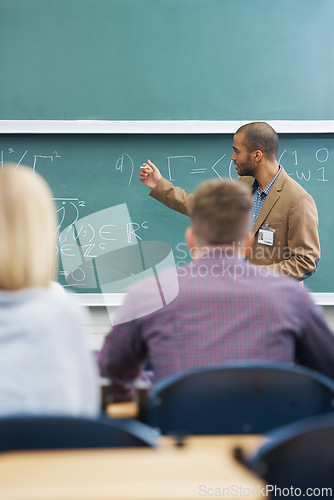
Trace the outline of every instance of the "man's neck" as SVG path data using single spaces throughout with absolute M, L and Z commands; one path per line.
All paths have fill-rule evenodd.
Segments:
M 233 257 L 237 259 L 243 259 L 245 252 L 245 248 L 243 244 L 239 243 L 233 243 L 226 245 L 221 245 L 217 246 L 213 245 L 204 245 L 200 247 L 197 247 L 196 251 L 193 255 L 193 259 L 196 260 L 202 258 L 217 257 L 228 256 L 229 258 Z
M 280 167 L 277 161 L 275 162 L 269 162 L 259 168 L 255 178 L 258 183 L 260 190 L 261 194 L 264 190 L 275 176 L 278 172 Z

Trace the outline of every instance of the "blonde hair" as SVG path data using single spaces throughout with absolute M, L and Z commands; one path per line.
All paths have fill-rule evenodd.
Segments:
M 48 286 L 57 270 L 56 246 L 57 218 L 55 206 L 52 200 L 52 194 L 47 184 L 40 175 L 27 167 L 6 164 L 0 170 L 0 289 L 9 290 L 15 290 L 27 287 L 40 286 Z
M 191 214 L 193 228 L 197 237 L 203 244 L 214 245 L 227 245 L 241 242 L 245 239 L 250 227 L 250 213 L 252 205 L 252 201 L 250 190 L 238 182 L 217 179 L 202 183 L 195 192 L 192 205 Z

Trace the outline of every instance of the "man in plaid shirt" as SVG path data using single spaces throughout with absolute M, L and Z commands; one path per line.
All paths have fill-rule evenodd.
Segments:
M 192 224 L 186 233 L 187 244 L 191 251 L 193 259 L 190 263 L 178 269 L 177 284 L 175 288 L 175 269 L 167 270 L 159 275 L 159 287 L 155 276 L 138 283 L 129 290 L 124 303 L 117 312 L 112 330 L 106 338 L 103 348 L 99 355 L 100 375 L 112 379 L 112 390 L 115 401 L 128 400 L 133 396 L 135 379 L 140 375 L 149 359 L 154 373 L 153 383 L 163 378 L 201 366 L 212 366 L 235 361 L 254 361 L 292 363 L 297 362 L 334 378 L 334 336 L 326 322 L 321 308 L 315 305 L 305 287 L 301 287 L 294 279 L 274 274 L 268 269 L 250 264 L 244 259 L 252 245 L 254 236 L 249 233 L 252 199 L 250 192 L 243 184 L 230 181 L 215 180 L 204 183 L 195 192 L 191 214 Z

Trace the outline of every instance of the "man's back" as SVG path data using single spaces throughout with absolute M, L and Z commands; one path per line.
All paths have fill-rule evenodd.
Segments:
M 134 320 L 116 325 L 110 335 L 110 351 L 106 345 L 100 359 L 100 366 L 113 366 L 113 370 L 123 377 L 134 373 L 135 365 L 131 364 L 134 359 L 144 361 L 148 356 L 154 371 L 154 382 L 164 378 L 196 367 L 217 365 L 225 362 L 242 360 L 293 363 L 296 359 L 296 350 L 301 353 L 301 362 L 334 377 L 334 366 L 324 353 L 321 359 L 312 358 L 312 351 L 317 349 L 317 336 L 326 333 L 321 341 L 328 345 L 329 352 L 334 355 L 333 337 L 323 318 L 322 311 L 314 303 L 306 291 L 292 279 L 268 274 L 268 270 L 251 265 L 232 256 L 218 251 L 215 255 L 207 255 L 179 269 L 179 292 L 176 298 L 166 305 L 145 316 L 140 317 L 140 311 L 149 304 L 152 311 L 157 298 L 149 279 L 131 289 L 122 310 L 122 317 L 126 318 L 127 311 L 137 312 Z M 169 271 L 165 271 L 162 292 L 170 296 L 168 288 L 175 286 L 172 271 L 168 280 Z M 118 361 L 115 357 L 121 353 L 126 357 L 128 362 L 117 368 Z M 106 367 L 106 376 L 111 375 Z

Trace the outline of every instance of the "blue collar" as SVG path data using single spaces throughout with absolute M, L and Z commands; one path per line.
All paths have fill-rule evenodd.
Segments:
M 275 176 L 266 187 L 261 194 L 261 196 L 267 196 L 268 192 L 269 194 L 270 189 L 275 181 L 282 170 L 282 168 L 283 167 L 279 166 L 279 170 Z M 255 178 L 252 185 L 253 191 L 253 193 L 259 189 L 259 185 L 256 179 Z

